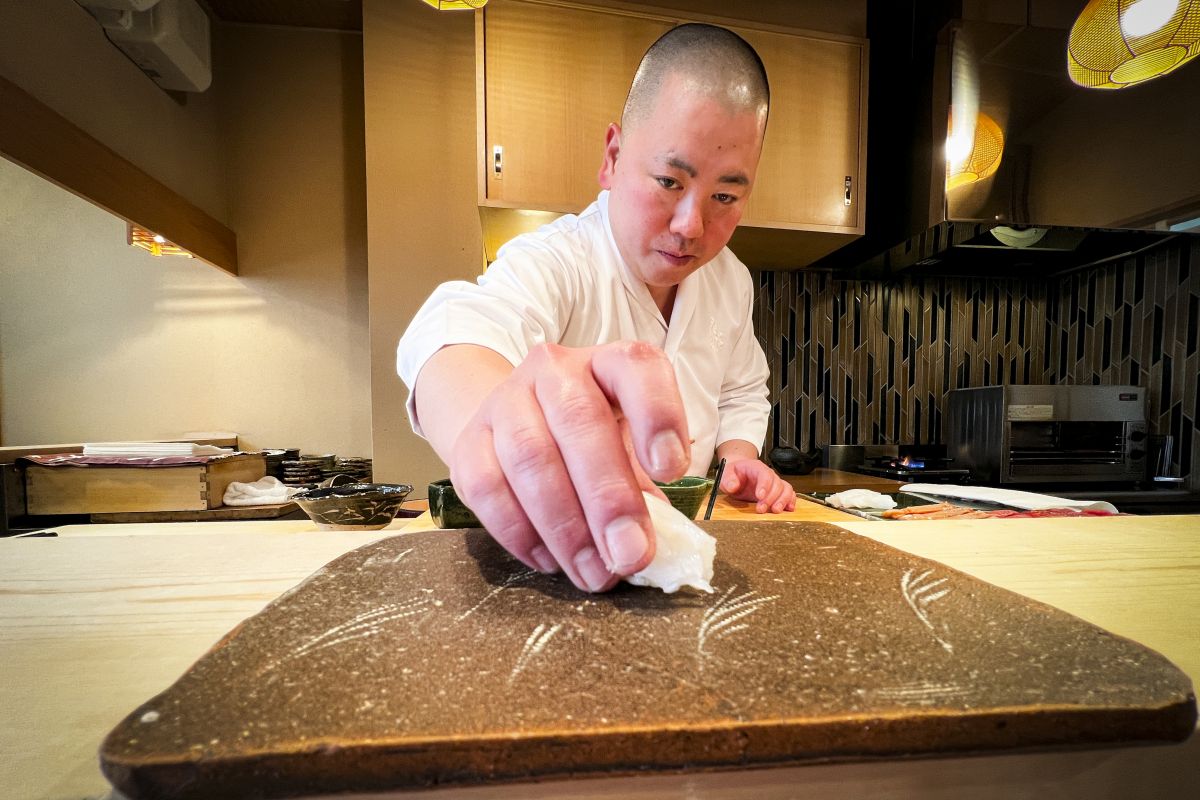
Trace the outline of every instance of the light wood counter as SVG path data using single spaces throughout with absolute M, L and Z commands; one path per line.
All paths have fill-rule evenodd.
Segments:
M 317 532 L 305 521 L 240 522 L 78 526 L 59 529 L 57 538 L 0 539 L 0 701 L 5 723 L 0 729 L 0 781 L 7 797 L 61 800 L 103 796 L 108 787 L 97 769 L 96 750 L 101 739 L 130 709 L 167 686 L 228 630 L 339 554 L 378 538 L 405 533 L 403 520 L 386 530 L 361 534 Z M 1160 651 L 1196 679 L 1200 676 L 1200 516 L 1071 520 L 1050 519 L 905 522 L 840 521 L 843 528 L 948 565 L 1061 608 Z M 1194 797 L 1200 788 L 1200 736 L 1182 745 L 783 768 L 734 772 L 562 781 L 409 794 L 439 800 L 451 798 L 743 798 L 882 796 L 934 798 L 1087 797 Z M 726 508 L 736 519 L 753 518 L 737 508 Z
M 829 468 L 819 467 L 807 475 L 798 476 L 788 475 L 781 476 L 798 492 L 810 493 L 815 492 L 834 492 L 856 488 L 862 488 L 884 493 L 897 491 L 905 482 L 885 478 Z
M 798 497 L 794 511 L 763 515 L 756 513 L 755 504 L 731 499 L 725 496 L 718 496 L 711 518 L 715 520 L 737 520 L 751 522 L 764 519 L 823 522 L 850 522 L 861 518 L 818 503 Z M 414 518 L 407 529 L 411 532 L 437 529 L 430 514 L 426 511 L 421 516 Z M 697 516 L 703 517 L 704 505 Z

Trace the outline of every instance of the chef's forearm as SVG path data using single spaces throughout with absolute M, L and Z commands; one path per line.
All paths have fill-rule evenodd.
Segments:
M 513 366 L 495 351 L 481 346 L 461 344 L 444 347 L 432 356 L 421 369 L 414 387 L 414 400 L 421 431 L 443 462 L 449 464 L 454 445 L 462 429 L 475 414 L 484 398 L 513 372 Z
M 731 439 L 719 444 L 716 449 L 717 459 L 724 458 L 730 463 L 740 460 L 758 458 L 758 448 L 748 441 L 737 439 Z

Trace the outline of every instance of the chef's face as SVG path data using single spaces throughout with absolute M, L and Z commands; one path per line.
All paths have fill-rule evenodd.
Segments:
M 628 267 L 653 291 L 671 288 L 713 258 L 726 245 L 740 219 L 752 187 L 760 153 L 765 120 L 752 110 L 734 110 L 691 88 L 678 76 L 671 76 L 663 83 L 651 112 L 626 133 L 616 124 L 610 125 L 598 182 L 610 191 L 609 214 L 617 246 Z

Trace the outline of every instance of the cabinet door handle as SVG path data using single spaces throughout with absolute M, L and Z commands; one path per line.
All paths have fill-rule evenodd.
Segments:
M 844 204 L 849 207 L 852 203 L 852 176 L 846 176 L 844 183 Z
M 503 160 L 503 145 L 493 145 L 493 172 L 494 178 L 498 180 L 502 178 Z

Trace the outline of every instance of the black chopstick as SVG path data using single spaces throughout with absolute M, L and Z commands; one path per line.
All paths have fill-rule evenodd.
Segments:
M 723 457 L 720 461 L 716 472 L 714 484 L 707 507 L 704 517 L 705 520 L 709 520 L 713 512 L 723 473 L 727 461 Z

